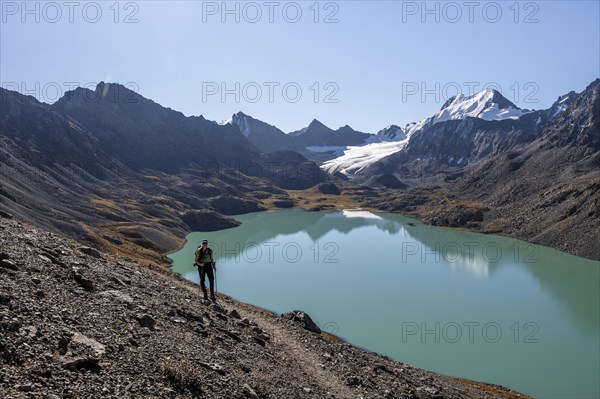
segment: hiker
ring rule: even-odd
[[[208,247],[208,240],[204,239],[201,245],[197,249],[195,253],[195,260],[194,265],[198,267],[200,276],[200,285],[204,295],[204,299],[208,300],[208,297],[205,284],[205,277],[208,276],[211,294],[210,299],[213,301],[217,301],[214,292],[214,282],[215,280],[213,270],[216,272],[216,266],[213,255],[212,249]]]

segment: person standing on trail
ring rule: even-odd
[[[208,240],[205,239],[195,252],[195,260],[194,265],[198,267],[200,276],[200,285],[204,295],[204,299],[208,300],[207,292],[205,284],[205,277],[208,277],[211,295],[210,298],[212,301],[216,301],[214,290],[214,282],[215,280],[213,270],[216,271],[216,266],[213,255],[212,249],[208,247]]]

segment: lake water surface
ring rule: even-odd
[[[219,290],[239,300],[281,313],[296,309],[305,310],[324,330],[337,334],[353,344],[415,366],[440,373],[502,385],[539,398],[600,398],[600,262],[579,258],[551,249],[511,239],[415,224],[400,215],[354,211],[332,212],[307,212],[294,209],[250,214],[235,217],[243,223],[238,227],[215,232],[189,234],[185,247],[171,255],[174,270],[193,282],[199,282],[197,270],[192,266],[194,252],[201,239],[208,238],[217,260]]]

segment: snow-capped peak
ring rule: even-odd
[[[406,125],[404,130],[408,136],[425,127],[441,122],[452,120],[460,120],[472,117],[487,120],[517,119],[523,115],[533,111],[520,109],[497,91],[492,89],[487,89],[469,96],[461,94],[448,99],[437,113],[416,123],[414,122]]]
[[[457,119],[464,119],[467,117],[472,117],[489,120],[517,119],[528,111],[521,110],[495,90],[487,89],[473,95],[468,96],[460,94],[449,99],[444,105],[440,111],[433,116],[432,121],[434,123]]]

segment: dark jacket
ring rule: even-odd
[[[208,263],[203,261],[203,259],[207,254],[210,258],[210,263],[214,263],[213,250],[209,247],[207,247],[206,251],[203,251],[201,246],[199,247],[198,247],[195,253],[195,263],[199,265],[203,263]]]

